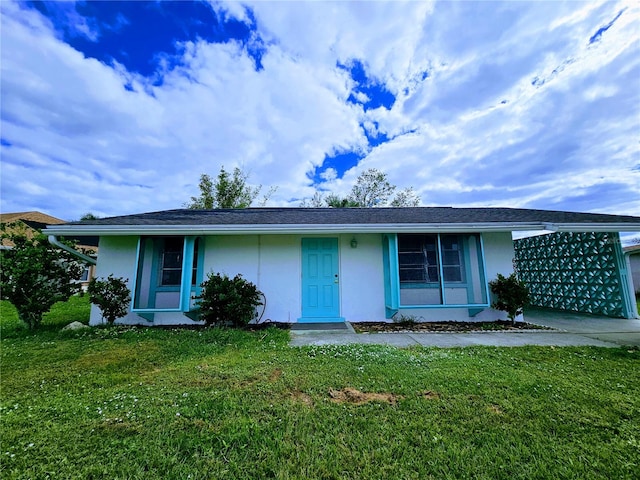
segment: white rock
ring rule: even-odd
[[[61,330],[77,330],[86,328],[90,327],[78,321],[75,321],[62,328],[64,329]]]

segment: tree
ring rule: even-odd
[[[299,205],[299,207],[304,208],[321,208],[326,206],[325,199],[324,195],[316,190],[313,197],[309,199],[307,198],[303,199]]]
[[[302,208],[338,208],[359,207],[360,205],[351,200],[349,197],[340,197],[339,195],[331,193],[326,196],[319,192],[315,192],[314,196],[310,199],[306,198],[298,205]]]
[[[509,319],[513,324],[517,316],[523,313],[523,309],[530,303],[530,295],[526,284],[518,279],[515,272],[506,277],[501,274],[497,274],[497,278],[489,282],[491,292],[496,295],[497,299],[492,305],[493,308],[506,312]]]
[[[2,239],[6,238],[12,242],[14,246],[0,251],[0,296],[2,300],[8,300],[16,309],[19,317],[30,329],[34,329],[41,323],[42,317],[56,302],[68,300],[72,295],[80,291],[80,279],[84,268],[72,254],[54,247],[41,232],[30,238],[15,229],[11,233],[2,234]],[[65,242],[72,246],[71,242]]]
[[[368,208],[385,205],[394,192],[396,187],[388,182],[386,174],[372,167],[360,174],[348,197],[350,201],[359,206]]]
[[[185,207],[192,209],[212,209],[217,208],[230,209],[247,208],[251,206],[260,193],[262,186],[253,187],[247,184],[248,173],[236,167],[231,174],[222,167],[215,181],[207,174],[201,174],[199,185],[200,195],[196,197],[192,197],[190,202],[185,203]],[[269,191],[260,203],[262,207],[275,191],[277,187],[271,187]]]
[[[110,275],[106,278],[99,280],[95,278],[91,279],[87,291],[90,297],[90,302],[98,306],[101,311],[103,320],[107,320],[111,325],[116,319],[127,315],[130,303],[131,293],[127,285],[128,280]]]
[[[309,200],[305,199],[301,202],[300,207],[312,207],[316,208],[325,207],[339,208],[360,207],[368,208],[389,206],[394,207],[414,207],[420,205],[421,199],[411,186],[400,191],[390,200],[397,188],[389,182],[385,173],[373,168],[365,171],[359,175],[351,191],[345,198],[333,193],[325,196],[318,192]]]
[[[342,208],[361,207],[360,204],[349,197],[340,197],[334,194],[330,194],[325,198],[325,202],[327,207],[338,208]]]
[[[397,193],[393,200],[391,201],[390,206],[395,207],[416,207],[420,205],[421,199],[412,187],[409,187],[404,189]]]
[[[200,197],[191,197],[191,202],[184,205],[190,209],[214,209],[214,187],[211,178],[208,174],[202,174],[200,177],[199,187],[200,191]]]
[[[80,218],[80,221],[96,220],[100,218],[100,217],[97,216],[90,212],[89,212],[85,214]]]
[[[249,175],[236,167],[231,175],[222,167],[218,176],[217,181],[214,185],[215,199],[217,203],[216,208],[225,208],[229,209],[238,208],[248,208],[259,194],[260,187],[250,187],[245,183]]]

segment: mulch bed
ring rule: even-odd
[[[466,332],[489,331],[507,331],[530,330],[549,330],[549,328],[524,322],[516,322],[513,326],[510,321],[496,320],[498,321],[472,322],[459,322],[455,321],[435,322],[417,322],[413,323],[403,322],[394,323],[390,322],[368,322],[350,323],[357,333],[382,333],[405,332]]]

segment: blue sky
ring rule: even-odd
[[[295,206],[318,190],[346,194],[362,170],[380,168],[398,188],[413,186],[425,205],[501,206],[640,215],[640,5],[636,2],[145,2],[4,2],[0,3],[1,21],[1,176],[0,209],[5,212],[39,210],[70,221],[89,211],[101,216],[178,208],[196,192],[200,173],[217,174],[221,166],[245,168],[251,184],[278,187],[269,205]]]

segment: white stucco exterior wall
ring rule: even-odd
[[[264,321],[296,322],[301,315],[301,237],[292,235],[284,235],[280,236],[260,236],[260,257],[257,287],[265,294],[267,304],[263,318]]]
[[[246,279],[254,283],[265,295],[267,303],[262,321],[295,322],[301,313],[301,294],[300,290],[301,268],[301,255],[300,251],[301,237],[292,235],[273,235],[237,236],[225,236],[207,237],[204,265],[205,277],[208,272],[224,273],[232,277],[239,273]]]
[[[239,273],[246,279],[254,283],[266,296],[267,304],[262,320],[293,323],[301,316],[301,235],[220,235],[204,237],[203,245],[205,249],[203,265],[204,279],[209,272],[225,273],[232,277]],[[384,271],[381,234],[346,234],[325,236],[339,239],[339,271],[341,316],[348,321],[385,321]],[[112,274],[129,280],[128,286],[133,289],[136,270],[136,252],[138,237],[104,237],[100,239],[97,277],[103,277]],[[493,280],[499,272],[508,276],[513,270],[513,242],[509,232],[483,234],[486,274],[487,280]],[[407,315],[414,315],[427,321],[469,320],[467,308],[430,308],[426,309],[400,310]],[[136,314],[130,313],[117,323],[149,325],[178,324],[194,324],[195,322],[179,312],[155,313],[154,322],[149,322]],[[470,320],[492,320],[506,318],[505,313],[487,309]],[[101,324],[101,316],[97,307],[92,307],[91,325]],[[351,248],[351,239],[357,240],[357,248]]]
[[[380,321],[385,319],[384,290],[384,269],[382,259],[382,234],[360,234],[354,235],[342,234],[339,242],[340,256],[340,285],[341,315],[347,320],[356,322],[374,320]],[[351,248],[351,239],[357,240],[357,248]]]
[[[498,273],[507,276],[514,272],[514,264],[515,252],[512,237],[510,232],[492,232],[492,233],[482,233],[485,254],[486,272],[488,282],[495,279]]]
[[[253,281],[265,295],[268,302],[262,320],[294,323],[301,317],[301,247],[302,239],[311,236],[291,235],[262,235],[258,236],[220,236],[207,238],[205,258],[205,272],[212,271],[224,273],[230,276],[240,273],[248,280]],[[341,316],[352,321],[385,320],[382,254],[382,238],[380,234],[349,235],[345,234],[339,236],[339,267]],[[357,239],[358,245],[355,249],[349,244],[353,238]],[[324,237],[336,237],[329,235]]]
[[[505,276],[511,275],[514,271],[514,265],[515,251],[511,232],[482,233],[485,254],[486,276],[487,283],[494,280],[499,273]],[[504,320],[508,318],[506,312],[503,312],[489,308],[472,318],[473,320],[482,321],[492,321],[497,319]],[[516,321],[523,321],[523,315],[516,317]],[[494,300],[492,295],[489,291],[490,299],[490,304]]]
[[[132,290],[134,282],[136,253],[138,241],[138,237],[130,236],[125,236],[121,237],[101,237],[99,241],[99,250],[98,261],[96,267],[96,278],[106,277],[111,274],[115,276],[128,280],[128,287]],[[101,312],[97,306],[91,305],[90,325],[98,325],[103,323]],[[117,323],[138,323],[141,318],[130,312],[126,317],[117,320]]]

